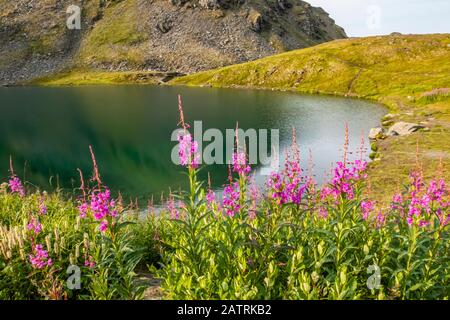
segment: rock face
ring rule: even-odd
[[[413,123],[401,122],[397,122],[399,123],[395,123],[392,127],[390,127],[387,133],[388,136],[402,136],[409,135],[421,129],[425,128],[424,126],[417,124]]]
[[[335,24],[325,11],[299,0],[93,0],[18,0],[14,1],[0,1],[0,83],[10,83],[54,72],[62,68],[78,67],[108,70],[150,70],[189,73],[252,60],[281,52],[310,46],[335,39],[346,38],[344,30]],[[70,30],[66,28],[67,9],[71,4],[82,7],[82,30]]]
[[[384,134],[384,129],[380,127],[376,127],[378,128],[372,128],[369,133],[369,139],[371,140],[375,140],[383,138]]]

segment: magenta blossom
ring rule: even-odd
[[[420,227],[430,226],[433,218],[437,217],[441,225],[447,225],[450,220],[450,215],[447,209],[449,207],[448,196],[448,191],[443,179],[437,180],[432,180],[427,187],[424,183],[421,174],[416,172],[410,174],[411,180],[411,187],[405,199],[395,198],[391,207],[398,208],[397,203],[403,200],[407,209],[406,220],[409,225],[416,225]]]
[[[46,215],[47,211],[47,205],[46,207],[45,202],[43,198],[41,198],[39,204],[39,214],[42,215]]]
[[[115,199],[111,199],[111,195],[110,190],[106,188],[104,191],[93,191],[90,197],[90,201],[81,203],[78,207],[78,209],[81,218],[86,218],[91,213],[93,218],[100,223],[99,226],[99,231],[104,232],[111,226],[108,219],[113,218],[117,218],[118,212]]]
[[[223,207],[225,211],[225,212],[229,217],[233,217],[240,212],[241,206],[239,203],[240,197],[240,193],[239,184],[236,182],[229,185],[228,185],[224,188],[223,203]]]
[[[105,189],[105,191],[101,192],[95,192],[92,194],[90,206],[93,216],[98,222],[108,216],[115,217],[117,216],[117,212],[115,208],[116,204],[114,200],[111,199],[111,195],[109,189]]]
[[[197,168],[199,164],[200,159],[200,155],[198,152],[198,144],[193,138],[190,133],[181,134],[181,132],[178,136],[179,148],[179,154],[180,164],[185,167],[191,166],[193,168]]]
[[[32,231],[36,234],[39,234],[42,230],[42,225],[34,216],[33,218],[32,216],[31,221],[27,226],[28,230]]]
[[[92,256],[89,256],[89,258],[85,260],[84,266],[89,268],[92,269],[96,266],[96,265],[95,261],[94,261]]]
[[[215,194],[213,190],[209,189],[206,195],[206,199],[208,207],[210,207],[210,209],[215,201]]]
[[[178,207],[176,205],[174,199],[172,195],[170,195],[169,200],[167,204],[167,209],[170,215],[170,218],[173,219],[180,219],[180,211]]]
[[[80,215],[81,218],[86,218],[87,216],[88,211],[89,207],[90,206],[86,203],[83,203],[79,205],[78,208]]]
[[[12,193],[16,193],[23,197],[25,196],[25,191],[21,181],[17,176],[11,176],[9,180],[9,187]]]
[[[376,222],[377,228],[379,228],[383,227],[386,223],[386,218],[384,214],[380,211],[377,216],[376,218]]]
[[[99,231],[103,232],[102,233],[106,232],[106,231],[108,227],[108,220],[104,219],[105,220],[102,220],[99,226]]]
[[[250,219],[254,219],[256,216],[257,212],[258,202],[260,195],[260,191],[257,185],[253,182],[250,187],[250,194],[251,204],[249,210],[249,217]]]
[[[324,207],[320,207],[319,210],[318,214],[319,218],[324,219],[326,219],[328,216],[328,210]]]
[[[243,152],[237,152],[233,153],[232,158],[233,171],[237,173],[241,176],[245,176],[249,174],[251,169],[249,165],[247,163],[247,157],[245,153]]]
[[[368,201],[362,201],[361,204],[361,209],[363,213],[363,219],[366,220],[368,219],[371,213],[374,209],[374,202],[370,200],[366,200]]]
[[[403,201],[404,203],[403,196],[400,194],[395,194],[392,199],[391,208],[391,209],[395,210],[399,210],[399,211],[403,212]]]
[[[329,196],[332,196],[336,201],[340,197],[344,197],[349,200],[355,199],[355,183],[367,177],[365,171],[368,164],[364,161],[356,160],[352,166],[348,166],[343,162],[338,162],[336,166],[333,171],[334,174],[331,182],[328,186],[324,186],[321,191],[321,200],[323,200]]]
[[[33,246],[33,254],[29,255],[29,259],[32,266],[36,269],[42,269],[46,267],[47,266],[52,266],[53,262],[52,259],[50,259],[47,251],[42,248],[44,247],[41,244]]]

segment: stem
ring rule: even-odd
[[[406,271],[403,283],[403,297],[401,298],[405,299],[406,297],[406,290],[407,284],[410,274],[411,261],[415,251],[416,247],[417,237],[417,232],[416,234],[417,228],[414,224],[410,229],[409,236],[410,234],[410,238],[408,252],[408,257],[406,267]]]

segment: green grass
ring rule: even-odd
[[[23,197],[7,192],[7,184],[0,184],[0,300],[17,299],[21,300],[52,299],[141,299],[147,284],[136,282],[137,276],[134,272],[156,262],[159,258],[158,252],[153,251],[154,240],[153,220],[145,219],[138,220],[138,213],[128,208],[120,211],[120,217],[116,222],[117,227],[112,235],[100,233],[91,219],[80,219],[77,207],[78,201],[69,195],[58,192],[48,194],[38,190]],[[42,269],[33,268],[28,257],[33,253],[33,246],[41,243],[54,263]],[[68,268],[71,264],[81,268],[81,288],[72,290],[67,286]],[[42,226],[42,230],[36,233],[26,227],[36,218]],[[85,261],[87,259],[96,262],[95,270],[85,266]],[[39,214],[42,203],[47,209],[45,214]],[[111,248],[112,241],[116,243]]]
[[[416,145],[419,141],[419,157],[423,165],[426,175],[431,176],[435,171],[441,158],[445,168],[450,167],[450,145],[444,141],[450,141],[450,98],[445,92],[426,97],[428,93],[434,89],[450,88],[450,34],[437,34],[435,35],[411,35],[359,38],[334,41],[309,48],[297,50],[246,63],[186,76],[172,80],[170,84],[197,86],[257,88],[277,90],[290,90],[302,93],[315,93],[364,98],[385,104],[394,115],[393,121],[427,122],[430,130],[399,139],[394,138],[380,141],[378,147],[382,158],[371,165],[370,175],[373,183],[374,191],[382,199],[386,193],[386,189],[392,190],[407,180],[408,173],[416,164]],[[445,170],[446,177],[450,179],[450,170]]]
[[[138,12],[136,0],[130,0],[111,5],[106,8],[102,18],[89,33],[87,37],[82,41],[78,57],[76,59],[77,64],[83,66],[92,62],[109,64],[110,63],[118,63],[125,62],[129,65],[141,65],[144,61],[144,52],[145,48],[138,46],[146,39],[147,35],[139,30],[138,20],[137,18]]]
[[[112,72],[88,70],[85,71],[73,70],[72,71],[60,73],[59,74],[41,78],[35,80],[31,83],[47,86],[69,86],[92,85],[105,85],[128,84],[155,84],[159,82],[158,79],[164,75],[157,72],[134,71],[124,72]]]
[[[22,190],[17,175],[11,183],[0,184],[0,300],[37,300],[41,299],[106,300],[153,298],[199,300],[205,299],[238,300],[432,300],[449,298],[450,270],[449,192],[444,185],[434,181],[435,188],[419,188],[421,177],[405,187],[391,208],[381,208],[368,197],[364,165],[336,166],[333,183],[323,187],[308,184],[304,189],[299,181],[303,175],[299,167],[291,165],[297,148],[291,147],[285,171],[281,176],[271,176],[268,190],[256,195],[251,190],[250,177],[244,173],[230,172],[230,188],[224,191],[224,199],[205,197],[213,191],[205,189],[206,183],[198,179],[199,168],[188,167],[189,190],[172,196],[158,213],[150,205],[145,212],[124,204],[121,198],[114,202],[100,180],[96,165],[93,174],[95,180],[82,185],[77,198],[57,192],[50,194],[29,188]],[[80,267],[80,288],[69,287],[77,277],[68,277],[75,266]],[[160,279],[160,288],[151,283],[148,279]],[[433,199],[428,203],[417,204],[418,199]],[[416,215],[409,212],[412,205],[419,211]],[[296,196],[303,189],[301,199]],[[106,222],[106,229],[99,228]]]

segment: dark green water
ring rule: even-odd
[[[49,189],[58,186],[69,190],[79,186],[77,168],[82,169],[87,176],[92,169],[88,146],[93,145],[104,182],[116,191],[120,190],[127,196],[146,198],[153,194],[157,198],[163,190],[184,188],[186,177],[179,173],[183,170],[171,163],[171,152],[176,143],[171,141],[171,133],[177,126],[178,120],[177,95],[182,93],[186,120],[191,123],[195,120],[202,120],[204,129],[217,128],[222,130],[234,128],[238,120],[240,128],[271,129],[280,129],[281,141],[281,150],[290,143],[292,126],[297,128],[298,141],[305,155],[308,149],[312,151],[317,179],[322,181],[324,172],[330,168],[331,163],[339,160],[344,138],[344,126],[347,121],[350,127],[351,146],[355,149],[359,146],[362,130],[366,136],[370,128],[377,125],[385,110],[379,106],[364,101],[318,96],[307,96],[290,93],[244,90],[143,86],[40,88],[34,87],[0,88],[0,174],[4,181],[8,175],[9,155],[13,156],[16,171],[23,178],[37,186]],[[211,172],[214,187],[219,187],[226,181],[227,169],[222,164],[205,168],[204,173]]]

